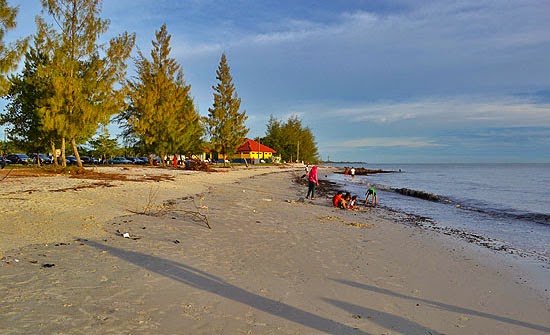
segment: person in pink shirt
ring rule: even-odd
[[[306,198],[307,199],[311,196],[311,200],[315,200],[315,189],[319,184],[317,174],[317,166],[313,166],[310,171],[308,177],[308,190]]]

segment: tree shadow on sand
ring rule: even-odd
[[[360,306],[337,300],[323,298],[323,300],[352,314],[356,315],[357,318],[367,318],[372,322],[377,324],[386,329],[399,332],[405,334],[423,334],[421,335],[430,334],[435,335],[440,333],[425,327],[412,321],[403,318],[392,314],[376,310],[362,306]]]
[[[118,248],[87,240],[82,242],[99,250],[106,251],[112,255],[150,271],[207,292],[247,305],[256,309],[316,330],[324,333],[335,334],[345,334],[370,335],[360,330],[297,308],[265,297],[260,296],[226,282],[222,279],[187,265],[170,260]]]
[[[382,294],[393,296],[395,297],[423,303],[431,306],[452,312],[480,317],[495,320],[501,322],[532,329],[537,331],[541,331],[545,333],[550,333],[550,328],[542,325],[539,325],[506,317],[496,315],[480,311],[470,309],[430,300],[406,295],[389,290],[370,285],[339,279],[332,279],[332,280],[349,286]]]

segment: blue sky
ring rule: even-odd
[[[203,0],[174,1],[164,0],[105,0],[102,16],[111,20],[109,34],[113,36],[123,31],[136,32],[138,48],[148,55],[155,31],[165,22],[172,37],[172,56],[179,61],[201,116],[212,106],[212,85],[216,84],[215,73],[222,52],[226,53],[237,90],[248,116],[249,137],[264,136],[270,114],[284,120],[295,114],[313,131],[322,159],[390,163],[459,162],[550,162],[550,1],[510,0],[506,1],[468,0],[409,1],[351,0],[285,1],[237,0],[233,1]],[[35,28],[34,18],[40,11],[40,0],[13,0],[7,2],[20,7],[19,28],[7,37],[32,34]]]

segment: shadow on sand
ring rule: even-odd
[[[495,320],[501,322],[532,329],[546,333],[550,333],[550,328],[545,326],[530,323],[488,313],[465,308],[448,304],[410,296],[402,294],[378,287],[340,279],[331,279],[339,283],[360,289],[366,290],[395,297],[423,303],[431,306],[452,312],[470,315]]]
[[[82,242],[99,250],[106,251],[112,255],[150,271],[194,287],[249,306],[256,309],[316,330],[321,332],[333,334],[369,334],[360,330],[297,308],[265,297],[260,296],[226,282],[222,279],[181,263],[132,251],[125,250],[89,240]]]
[[[366,307],[356,305],[341,301],[323,298],[323,300],[331,304],[359,317],[367,317],[370,322],[378,324],[382,327],[394,331],[405,334],[429,334],[434,335],[443,334],[427,328],[419,324],[401,317]]]

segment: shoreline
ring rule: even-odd
[[[550,305],[550,286],[547,279],[550,275],[550,259],[539,254],[530,252],[505,245],[504,243],[479,234],[472,233],[462,229],[435,225],[431,218],[404,212],[381,206],[377,206],[377,210],[381,211],[381,215],[389,220],[399,224],[435,233],[441,239],[447,236],[454,240],[458,245],[459,248],[468,248],[468,244],[477,253],[483,255],[504,266],[511,263],[523,277],[517,277],[524,283],[528,283],[532,289],[542,296],[545,296]],[[327,180],[328,175],[324,175],[324,179],[320,181],[322,188],[322,195],[329,198],[339,190],[344,190],[346,185],[336,182]],[[299,178],[295,178],[293,182],[306,188],[308,184]],[[338,168],[330,167],[327,169],[340,169]],[[339,174],[341,172],[331,172]]]
[[[42,200],[62,206],[68,194],[84,199],[82,205],[101,206],[107,218],[101,225],[102,234],[95,236],[85,229],[63,241],[68,235],[63,233],[57,243],[30,244],[12,249],[5,254],[12,262],[0,262],[0,298],[5,302],[0,308],[0,327],[10,334],[49,333],[94,334],[114,333],[151,334],[180,334],[182,329],[194,334],[230,333],[271,334],[467,334],[513,333],[522,334],[550,332],[548,296],[532,290],[520,269],[488,250],[439,233],[394,221],[385,209],[366,209],[357,212],[334,209],[324,195],[315,201],[301,200],[307,189],[292,182],[302,173],[302,168],[237,170],[213,175],[208,173],[189,174],[162,172],[175,178],[156,182],[116,182],[114,187],[79,188],[55,193],[52,198],[43,199],[52,192],[44,191]],[[68,188],[60,182],[53,184],[39,178],[31,186],[21,187],[22,193],[8,197],[37,201],[40,190]],[[199,212],[207,216],[212,229],[208,229],[201,220],[188,212]],[[154,202],[147,192],[160,188]],[[79,208],[78,216],[89,214],[85,208]],[[145,213],[145,206],[152,203],[151,211]],[[73,187],[94,182],[73,183]],[[126,209],[138,209],[136,215]],[[22,204],[14,199],[9,204]]]

